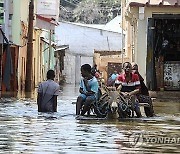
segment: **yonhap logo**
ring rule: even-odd
[[[135,133],[131,134],[128,138],[129,143],[131,147],[138,147],[142,146],[144,139],[143,138],[143,134],[139,132],[140,133]]]
[[[180,142],[180,137],[176,135],[177,136],[163,136],[163,134],[157,134],[159,135],[153,134],[145,134],[141,132],[135,132],[128,136],[128,144],[132,147],[139,147],[144,145],[142,144],[151,144],[149,145],[158,144],[179,144]]]

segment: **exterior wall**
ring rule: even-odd
[[[26,62],[27,50],[27,46],[28,38],[27,40],[28,30],[28,22],[29,4],[29,0],[25,0],[21,1],[17,0],[18,3],[13,3],[14,7],[13,11],[15,11],[15,14],[13,14],[13,19],[15,19],[11,22],[15,25],[11,28],[13,28],[13,39],[16,41],[14,41],[18,46],[19,44],[19,51],[18,70],[18,88],[20,91],[24,91],[25,90],[26,70]],[[33,63],[32,68],[32,81],[33,87],[37,87],[40,81],[42,81],[43,76],[42,75],[42,65],[41,60],[42,56],[40,48],[40,35],[42,31],[38,29],[34,29],[33,36],[34,41],[33,42],[33,55],[32,53],[33,58],[32,63]]]
[[[13,69],[17,71],[15,72],[14,72],[13,76],[17,75],[18,86],[17,90],[13,89],[15,91],[19,90],[20,91],[24,91],[25,89],[26,66],[27,52],[27,45],[28,41],[27,36],[28,36],[29,4],[30,0],[6,0],[5,3],[5,25],[3,25],[3,30],[6,34],[6,36],[9,40],[12,45],[11,44],[12,54],[12,58],[14,61],[13,65]],[[33,38],[33,45],[32,76],[32,83],[36,88],[41,81],[46,79],[47,65],[42,62],[44,62],[43,51],[44,49],[49,47],[49,42],[45,43],[41,41],[40,36],[42,32],[42,30],[35,28],[34,27]],[[52,47],[51,56],[51,60],[50,69],[54,69],[55,61],[54,54],[54,50]],[[36,10],[36,4],[37,0],[34,0],[34,13]],[[10,81],[16,80],[14,76]],[[2,43],[2,38],[0,34],[0,40]],[[54,40],[54,36],[52,36],[52,41]],[[49,38],[48,32],[47,34],[47,38]],[[14,60],[14,55],[16,56]],[[16,62],[15,64],[15,60],[17,60]]]
[[[137,62],[139,66],[139,70],[141,74],[144,78],[145,80],[146,72],[146,65],[147,49],[147,20],[143,21],[138,21],[137,30],[137,37],[135,41],[136,41],[135,50],[135,61]]]
[[[73,83],[74,85],[75,81],[75,68],[74,66],[78,64],[75,64],[75,56],[71,54],[66,52],[65,54],[64,61],[64,69],[62,73],[63,73],[64,76],[65,74],[65,82],[68,83]]]
[[[69,52],[65,52],[64,63],[64,68],[63,72],[62,72],[65,77],[65,82],[68,83],[77,84],[79,83],[81,78],[81,74],[80,70],[81,66],[82,65],[86,63],[89,63],[92,67],[93,65],[93,57],[84,56],[78,55],[73,55],[73,54]]]
[[[13,10],[12,23],[13,27],[12,25],[12,42],[17,45],[20,45],[20,41],[21,25],[21,20],[20,22],[21,16],[21,11],[20,13],[21,6],[21,2],[23,1],[19,0],[15,0],[17,1],[13,1]]]
[[[55,63],[54,52],[54,48],[52,48],[51,53],[50,64],[50,68],[49,67],[48,69],[49,52],[49,31],[45,30],[42,30],[36,27],[33,31],[33,42],[32,67],[32,81],[33,87],[37,88],[39,83],[44,80],[46,79],[46,74],[48,70],[49,69],[53,69],[54,70]],[[13,33],[13,37],[16,39],[17,44],[19,39],[19,43],[20,47],[19,56],[19,82],[20,86],[19,88],[20,90],[24,90],[25,84],[26,63],[27,47],[27,36],[26,38],[28,31],[28,22],[29,4],[29,0],[20,0],[16,4],[16,6],[14,2],[15,8],[16,11],[17,9],[17,15],[13,18],[20,19],[20,21],[18,21],[21,25],[21,29],[15,33]],[[36,2],[38,1],[34,0],[34,10],[36,13]],[[47,41],[42,41],[41,38],[43,32],[43,35]],[[19,23],[17,24],[15,25],[18,30]],[[54,40],[54,36],[52,34],[52,41]],[[14,26],[14,32],[16,28]],[[18,33],[19,34],[21,35],[19,37]]]
[[[106,31],[99,29],[92,28],[84,26],[80,26],[72,23],[67,23],[61,22],[57,27],[55,32],[58,38],[58,45],[69,45],[69,49],[72,53],[77,54],[81,54],[91,56],[93,56],[94,50],[94,49],[99,50],[110,50],[108,51],[114,50],[112,51],[119,50],[120,52],[121,48],[121,38],[122,38],[120,33],[110,32],[111,31]]]
[[[47,31],[43,31],[43,35],[45,39],[44,43],[43,41],[43,45],[44,59],[44,65],[47,73],[48,70],[48,66],[49,56],[49,32]],[[54,54],[53,48],[50,55],[51,56],[50,67],[49,69],[54,69],[54,64],[55,62],[53,60],[54,55],[53,52]]]
[[[137,38],[136,42],[138,42],[135,51],[136,55],[135,56],[135,61],[139,64],[140,72],[144,78],[145,80],[146,78],[146,66],[147,48],[147,32],[148,18],[152,18],[152,14],[179,14],[180,12],[179,8],[161,8],[154,8],[150,7],[145,9],[145,16],[144,20],[138,20],[137,31]]]
[[[7,0],[9,1],[5,1],[5,24],[3,27],[3,31],[4,31],[7,38],[11,45],[11,56],[13,68],[13,74],[11,80],[11,82],[14,83],[10,85],[17,84],[17,83],[14,82],[18,82],[18,87],[17,86],[11,86],[10,92],[11,91],[17,91],[17,89],[22,89],[24,85],[25,81],[25,70],[26,52],[26,48],[27,38],[26,40],[27,32],[27,12],[28,10],[26,6],[28,6],[29,0],[22,0],[24,1],[18,0]]]
[[[65,69],[63,72],[66,78],[66,82],[69,83],[79,83],[81,77],[80,68],[82,64],[89,63],[92,67],[93,65],[93,60],[94,50],[98,50],[105,51],[105,50],[112,51],[120,51],[122,47],[121,45],[122,41],[121,38],[122,38],[120,33],[94,28],[80,25],[77,25],[73,23],[61,22],[57,28],[56,26],[55,32],[57,36],[58,46],[63,45],[69,45],[69,53],[65,53]],[[72,60],[71,62],[69,61]]]
[[[46,73],[48,70],[49,69],[53,69],[54,71],[55,67],[56,59],[55,60],[54,53],[55,50],[52,46],[51,49],[50,58],[49,58],[49,31],[45,30],[42,30],[44,31],[40,31],[42,32],[41,35],[38,36],[41,37],[41,45],[39,43],[37,44],[36,49],[40,48],[40,45],[41,47],[41,49],[39,49],[42,55],[41,57],[41,61],[42,65],[41,63],[42,78],[40,78],[41,80],[39,81],[42,81],[43,78],[45,81],[46,77]],[[54,35],[52,34],[51,33],[52,37],[52,42],[54,42]],[[49,60],[50,59],[50,67],[48,69],[48,64]],[[36,62],[39,63],[39,61]]]
[[[18,85],[18,80],[17,80],[18,78],[17,73],[18,63],[19,49],[17,46],[11,46],[11,51],[12,61],[13,75],[11,75],[11,79],[10,81],[11,87],[10,89],[11,93],[10,93],[12,97],[16,97],[17,93]]]
[[[28,17],[29,11],[28,13],[29,9],[29,4],[30,0],[22,0],[24,1],[21,0],[20,9],[20,16],[21,14],[20,19],[21,21],[28,22]]]
[[[9,40],[10,34],[11,36],[11,31],[9,27],[11,27],[9,21],[9,20],[10,7],[8,6],[10,6],[9,3],[11,2],[7,1],[4,1],[4,9],[5,7],[4,11],[5,15],[4,16],[4,25],[2,25],[2,28],[5,33],[6,36]],[[0,41],[2,44],[2,36],[0,33]]]
[[[27,46],[27,40],[26,35],[27,37],[28,27],[27,22],[23,22],[22,20],[20,27],[21,32],[20,39],[19,53],[18,62],[18,90],[24,90],[25,88],[25,78],[26,62]]]
[[[79,55],[76,55],[76,63],[75,67],[76,65],[75,69],[76,77],[75,75],[76,79],[76,81],[75,79],[76,83],[80,83],[81,73],[80,69],[82,65],[87,63],[91,65],[92,68],[93,64],[93,57],[89,56],[85,56],[81,55],[83,56]]]
[[[41,44],[40,46],[41,43],[40,36],[42,32],[42,30],[37,29],[39,30],[34,30],[34,39],[35,41],[33,43],[34,46],[33,47],[34,54],[33,57],[34,65],[33,70],[34,74],[33,72],[33,78],[35,83],[35,87],[38,87],[40,81],[41,82],[43,80],[43,76],[41,72],[42,72],[42,64],[43,66],[42,59],[43,54],[42,56]]]
[[[25,90],[25,81],[26,63],[27,47],[27,43],[28,23],[28,19],[29,1],[27,0],[22,1],[20,0],[15,1],[17,2],[13,1],[13,8],[12,29],[12,38],[14,43],[19,46],[19,50],[18,65],[18,90],[23,91]]]
[[[94,56],[94,60],[97,65],[97,67],[100,72],[102,76],[105,80],[105,82],[107,82],[108,76],[108,70],[107,66],[108,68],[108,63],[123,63],[124,60],[124,62],[126,61],[130,61],[130,58],[126,57],[124,57],[123,61],[121,55],[116,55],[102,56],[98,53],[95,53]]]
[[[18,90],[25,90],[25,77],[26,63],[26,56],[27,46],[23,46],[25,47],[21,47],[21,49],[19,51],[18,66]]]

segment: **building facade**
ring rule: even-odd
[[[145,79],[148,87],[151,90],[180,90],[180,77],[177,72],[179,72],[180,60],[180,0],[122,0],[122,11],[124,18],[124,23],[123,27],[126,32],[126,42],[125,49],[128,56],[131,57],[131,61],[135,61],[139,64],[140,72]]]
[[[53,6],[59,5],[59,1],[57,0],[50,1],[46,0],[9,0],[0,0],[1,6],[0,10],[2,10],[0,15],[3,14],[2,18],[0,18],[0,47],[0,83],[2,97],[9,93],[13,96],[16,96],[17,92],[25,92],[26,78],[26,68],[30,68],[27,64],[27,59],[30,58],[31,60],[32,68],[30,71],[31,80],[32,84],[32,91],[34,91],[34,88],[38,86],[39,82],[40,82],[46,79],[46,71],[49,69],[54,69],[55,64],[54,59],[54,53],[53,44],[54,36],[53,31],[55,27],[57,21],[58,9]],[[27,57],[28,36],[28,32],[29,14],[29,8],[30,2],[33,3],[33,9],[32,34],[32,57]],[[45,62],[46,56],[45,49],[52,49],[47,53],[49,53],[48,58],[49,63],[47,65]],[[47,36],[48,40],[44,42],[44,37],[41,36],[44,31]],[[45,1],[51,5],[44,6]],[[51,8],[51,13],[49,15],[47,11]],[[42,27],[42,22],[45,27]],[[55,10],[54,13],[52,10]]]
[[[57,36],[57,42],[58,46],[61,46],[66,45],[70,48],[65,52],[64,61],[64,69],[62,72],[66,79],[67,84],[68,83],[79,83],[81,77],[80,68],[82,64],[88,63],[92,66],[93,66],[94,60],[94,52],[95,50],[102,51],[121,51],[122,47],[122,38],[120,25],[119,22],[121,21],[116,21],[116,23],[109,24],[105,25],[93,25],[76,23],[64,22],[60,22],[58,27],[57,25],[55,32]]]

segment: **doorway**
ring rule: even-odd
[[[147,81],[153,81],[148,84],[151,90],[180,90],[180,77],[178,71],[179,73],[180,63],[180,15],[153,15],[153,18],[149,19],[148,32],[147,49],[148,47],[147,54]]]

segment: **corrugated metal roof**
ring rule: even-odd
[[[63,45],[65,46],[59,46],[55,51],[54,49],[55,53],[57,51],[61,51],[69,48],[69,45]]]
[[[55,19],[51,17],[52,18],[40,15],[36,15],[37,18],[44,21],[48,22],[57,26],[58,24],[58,23]]]
[[[180,7],[180,0],[129,0],[129,5],[132,6],[146,7],[144,6],[149,7],[154,7],[152,6],[159,7]]]
[[[105,30],[112,31],[120,33],[122,33],[121,23],[122,17],[119,15],[117,16],[109,22],[103,27],[104,29]]]
[[[62,21],[60,22],[71,24],[80,26],[85,27],[97,29],[101,30],[108,31],[115,33],[122,33],[122,30],[120,26],[121,20],[121,16],[117,15],[119,16],[117,16],[109,22],[106,24],[88,24],[78,23],[72,22]]]

